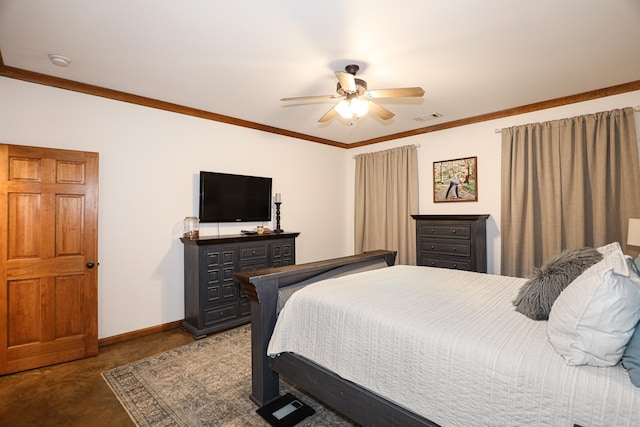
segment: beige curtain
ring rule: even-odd
[[[502,129],[502,184],[501,231],[502,251],[501,262],[502,274],[523,277],[530,275],[534,267],[539,266],[563,250],[589,246],[596,247],[618,240],[625,248],[628,217],[640,217],[640,200],[637,196],[640,180],[637,139],[632,108],[617,110],[555,121]]]
[[[416,261],[415,223],[411,215],[418,213],[418,189],[417,148],[411,145],[374,153],[369,153],[356,156],[355,197],[355,253],[378,249],[398,250],[397,264],[415,265]]]

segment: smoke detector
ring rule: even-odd
[[[67,67],[70,63],[69,59],[61,55],[53,54],[48,54],[49,58],[52,63],[53,64],[57,66],[63,67]]]

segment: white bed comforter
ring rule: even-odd
[[[268,348],[268,354],[273,356],[282,352],[293,352],[312,360],[349,380],[357,383],[443,426],[574,426],[640,426],[640,389],[633,386],[624,368],[571,367],[554,351],[546,336],[547,322],[535,322],[516,312],[511,304],[525,279],[427,267],[395,266],[312,284],[294,294],[281,312]]]

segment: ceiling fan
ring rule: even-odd
[[[343,98],[340,102],[333,107],[318,120],[320,122],[326,122],[332,119],[337,113],[347,119],[355,118],[359,117],[369,111],[384,120],[390,119],[396,115],[387,109],[372,101],[372,99],[387,98],[410,97],[422,97],[425,93],[423,89],[419,87],[414,87],[372,90],[368,90],[366,81],[354,77],[359,69],[359,65],[351,64],[345,67],[345,71],[336,71],[335,74],[338,79],[336,95],[303,96],[299,97],[282,98],[281,101],[290,101],[320,99],[334,99]]]

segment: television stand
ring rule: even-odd
[[[180,238],[184,245],[184,284],[185,318],[182,324],[182,328],[192,333],[195,339],[200,339],[212,333],[232,328],[250,322],[250,303],[233,274],[237,272],[290,265],[295,264],[295,238],[300,234],[296,232],[264,233],[212,236],[204,236],[196,239]]]

